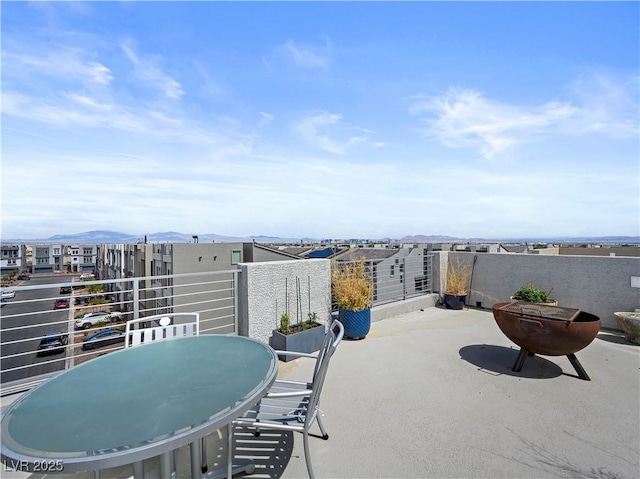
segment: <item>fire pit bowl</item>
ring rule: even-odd
[[[527,356],[532,356],[536,354],[551,356],[567,356],[578,373],[579,377],[586,380],[590,379],[576,358],[574,354],[589,345],[596,337],[600,329],[600,319],[595,315],[573,308],[559,307],[518,301],[509,303],[498,303],[493,306],[493,315],[500,329],[507,337],[522,348],[512,370],[519,372],[522,367]]]

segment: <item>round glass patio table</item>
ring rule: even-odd
[[[17,400],[4,412],[1,422],[1,452],[4,468],[43,473],[69,473],[104,469],[137,462],[167,453],[193,442],[226,425],[257,403],[275,381],[278,365],[277,357],[273,349],[264,343],[246,337],[219,335],[203,335],[162,341],[109,353],[72,368],[41,384]]]

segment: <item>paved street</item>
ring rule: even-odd
[[[35,352],[41,337],[54,332],[68,332],[72,310],[68,309],[53,310],[53,305],[56,298],[60,297],[59,287],[45,288],[37,288],[41,285],[65,283],[73,281],[74,275],[37,274],[31,276],[31,280],[19,282],[14,286],[26,287],[24,290],[17,289],[15,298],[8,300],[1,310],[0,323],[2,342],[2,351],[0,383],[4,383],[27,377],[53,372],[64,368],[64,355],[37,357]],[[22,366],[36,364],[38,365],[22,369],[14,369]]]

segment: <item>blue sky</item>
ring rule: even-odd
[[[171,230],[189,234],[256,235],[328,238],[397,238],[415,233],[494,238],[640,234],[639,110],[640,11],[638,2],[316,2],[125,2],[2,2],[2,238],[37,238],[102,229],[140,234]]]

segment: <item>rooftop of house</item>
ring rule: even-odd
[[[364,259],[365,261],[372,260],[380,260],[392,257],[398,253],[399,249],[389,249],[367,248],[357,248],[359,249],[348,250],[338,256],[339,260],[346,260],[348,261],[356,259]]]
[[[359,341],[343,340],[331,362],[320,405],[329,440],[311,438],[311,454],[316,477],[353,478],[463,478],[553,478],[562,477],[628,479],[640,476],[640,409],[638,403],[640,397],[639,348],[615,333],[602,331],[590,345],[576,354],[592,381],[580,380],[567,357],[528,357],[520,373],[511,370],[519,349],[498,328],[490,311],[470,310],[454,311],[433,307],[374,322],[368,337]],[[241,431],[241,456],[254,458],[257,466],[252,478],[307,478],[301,435],[264,431],[258,439]],[[307,358],[280,364],[280,378],[310,378],[313,364]],[[185,447],[178,452],[178,477],[187,477],[189,452]],[[101,478],[122,478],[130,476],[132,468],[118,468],[102,472]],[[209,440],[211,462],[223,461],[218,442]],[[144,468],[152,478],[158,470],[157,460],[148,460]],[[75,479],[91,478],[93,474],[76,474]]]

